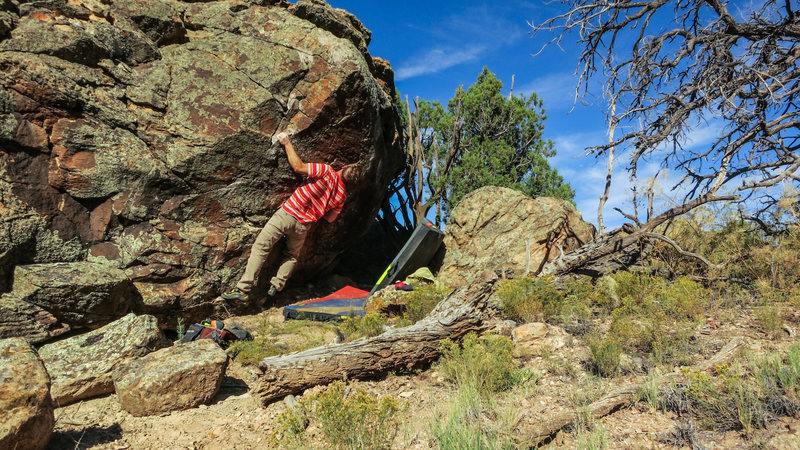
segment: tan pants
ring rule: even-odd
[[[244,274],[236,286],[245,293],[250,292],[257,276],[275,244],[286,234],[287,240],[285,253],[276,275],[271,279],[270,284],[275,287],[278,291],[282,290],[295,268],[297,261],[297,257],[304,243],[310,224],[303,224],[281,208],[272,216],[261,231],[252,247]]]

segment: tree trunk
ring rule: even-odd
[[[536,421],[518,425],[514,434],[527,445],[533,447],[550,438],[562,429],[578,420],[579,416],[579,411],[575,410],[570,410]],[[614,390],[582,409],[580,413],[585,414],[595,419],[600,418],[636,401],[639,397],[639,392],[641,388],[641,383],[632,383]],[[727,364],[735,357],[744,346],[744,341],[741,337],[737,337],[732,340],[710,359],[688,368],[694,371],[709,371],[721,365]],[[663,375],[659,381],[659,387],[676,380],[683,374],[680,370]]]
[[[652,243],[641,233],[630,234],[620,228],[589,242],[581,247],[547,262],[542,268],[538,275],[565,275],[571,273],[578,273],[595,277],[626,269],[638,263],[646,258],[652,248]]]
[[[456,290],[445,299],[424,319],[411,326],[390,330],[378,336],[335,345],[319,347],[291,354],[265,358],[257,365],[262,372],[254,390],[265,405],[287,395],[297,393],[314,386],[329,383],[336,380],[352,378],[361,379],[383,374],[391,370],[407,370],[421,363],[429,362],[440,356],[440,342],[445,339],[458,339],[472,331],[481,331],[485,328],[483,315],[487,308],[489,296],[497,277],[494,273],[487,271],[482,274],[477,281],[470,286]]]

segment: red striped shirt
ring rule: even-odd
[[[308,181],[296,189],[288,200],[284,202],[282,208],[302,223],[310,223],[318,220],[330,211],[334,211],[334,217],[341,212],[346,197],[344,184],[340,176],[330,165],[319,163],[308,163]]]

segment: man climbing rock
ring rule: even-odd
[[[324,217],[328,222],[333,222],[341,211],[346,197],[346,186],[351,185],[357,174],[356,165],[347,165],[336,171],[329,164],[317,163],[304,163],[297,154],[287,134],[282,132],[276,137],[283,146],[292,169],[297,173],[307,177],[307,181],[297,188],[276,213],[272,216],[259,234],[251,250],[244,274],[234,288],[222,294],[223,299],[247,302],[256,278],[274,245],[285,235],[287,239],[285,253],[276,274],[271,280],[268,295],[273,296],[284,288],[296,265],[298,255],[302,247],[311,224]]]

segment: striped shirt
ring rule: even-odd
[[[308,163],[308,176],[309,180],[295,190],[288,200],[283,203],[283,209],[304,224],[317,221],[329,211],[334,211],[333,218],[340,213],[346,198],[344,184],[340,176],[330,165],[319,163]]]

